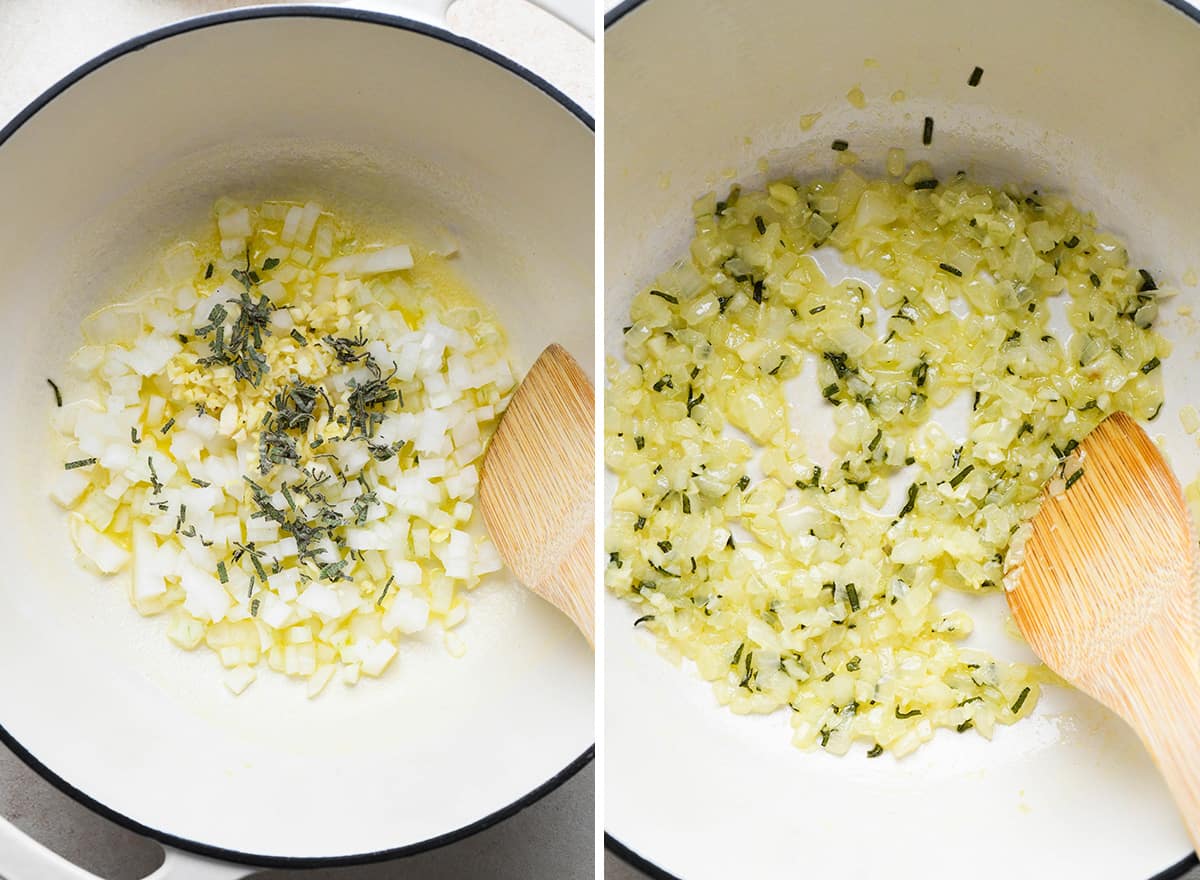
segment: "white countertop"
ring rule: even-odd
[[[360,867],[301,872],[267,871],[253,875],[264,880],[379,880],[399,876],[418,878],[478,878],[524,880],[592,878],[594,873],[594,773],[591,764],[558,789],[510,819],[458,843],[399,861]],[[46,88],[95,55],[131,37],[182,18],[251,4],[227,0],[3,0],[0,4],[0,127]],[[132,880],[148,875],[162,860],[158,846],[96,815],[51,786],[0,745],[0,812],[31,836],[75,862],[109,880]],[[522,0],[462,0],[450,9],[450,26],[466,36],[497,49],[548,80],[588,111],[593,112],[592,43]],[[375,1],[372,8],[404,12],[404,0]]]
[[[234,0],[13,0],[0,1],[0,126],[52,84],[95,55],[131,37],[187,17],[252,5],[304,5],[305,0],[260,0],[256,4]],[[590,41],[523,0],[458,0],[449,11],[449,25],[465,36],[496,49],[552,83],[594,115],[593,50]],[[329,0],[324,5],[357,5],[404,14],[405,0],[377,0],[345,3]]]

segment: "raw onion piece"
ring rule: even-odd
[[[71,534],[82,561],[101,574],[128,574],[130,602],[143,614],[169,613],[171,640],[188,651],[205,643],[226,668],[225,684],[234,695],[247,690],[262,667],[307,680],[307,696],[319,695],[336,676],[347,685],[385,672],[404,640],[437,625],[449,653],[460,657],[466,643],[450,631],[466,618],[466,594],[501,565],[473,514],[478,460],[515,384],[500,327],[454,283],[443,256],[399,244],[360,250],[354,231],[314,203],[248,206],[221,199],[210,242],[172,246],[163,257],[161,286],[130,292],[128,303],[102,309],[82,322],[87,343],[72,359],[73,381],[64,384],[69,400],[56,414],[55,426],[68,450],[50,496],[71,513]]]

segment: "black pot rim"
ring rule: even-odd
[[[654,880],[681,880],[634,851],[606,832],[604,836],[605,848],[623,861],[646,874]],[[1176,880],[1200,862],[1194,851],[1174,864],[1152,876],[1147,880]],[[649,0],[624,0],[606,13],[604,20],[605,31]],[[1200,25],[1200,11],[1185,0],[1160,0],[1185,15]]]
[[[256,19],[303,17],[357,21],[413,32],[470,51],[542,91],[593,132],[596,126],[591,115],[546,80],[491,49],[439,27],[394,15],[354,9],[314,6],[279,6],[238,9],[185,19],[131,38],[86,62],[45,90],[0,130],[0,148],[52,100],[91,73],[124,56],[171,37],[228,23]],[[101,816],[139,834],[175,848],[219,860],[258,867],[299,869],[348,866],[386,861],[439,848],[474,835],[523,810],[563,784],[594,759],[594,743],[561,770],[513,802],[469,824],[416,843],[376,851],[340,856],[285,857],[238,851],[179,836],[145,825],[103,804],[77,788],[42,763],[0,723],[0,740],[35,772],[60,791]]]
[[[605,849],[630,866],[642,872],[654,880],[683,880],[658,866],[622,843],[606,831],[604,835]],[[1178,862],[1152,876],[1147,880],[1176,880],[1200,863],[1197,854],[1193,852]]]

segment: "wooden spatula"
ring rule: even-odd
[[[594,562],[595,471],[594,466],[594,389],[577,363],[561,346],[552,345],[545,349],[515,392],[488,447],[483,464],[480,487],[481,510],[491,536],[506,563],[523,584],[564,612],[594,646],[595,567]]]
[[[1115,712],[1133,727],[1156,762],[1184,818],[1194,845],[1200,845],[1200,606],[1197,596],[1197,543],[1180,486],[1154,443],[1128,415],[1116,414],[1106,419],[1079,446],[1083,473],[1065,493],[1044,496],[1019,566],[1006,577],[1009,604],[1018,627],[1038,655],[1059,675]]]

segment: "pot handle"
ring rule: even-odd
[[[590,40],[595,41],[595,14],[596,4],[590,0],[528,0],[534,4],[571,27]]]
[[[338,5],[412,19],[446,29],[447,25],[446,13],[455,0],[340,0]]]
[[[443,28],[447,28],[446,12],[455,0],[344,0],[343,5],[415,19]],[[595,3],[591,0],[526,0],[569,26],[590,40],[595,41]]]
[[[27,835],[7,820],[0,819],[0,876],[6,880],[103,880],[96,875],[72,863]],[[217,861],[164,846],[164,863],[144,880],[239,880],[254,871],[252,867]]]
[[[143,880],[240,880],[255,871],[253,867],[215,860],[163,845],[164,861],[162,865]]]

